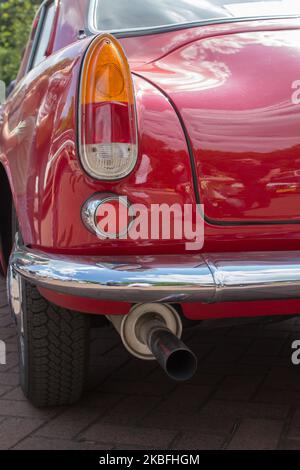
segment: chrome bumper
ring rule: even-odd
[[[198,302],[213,303],[233,301],[272,300],[300,298],[300,252],[265,252],[204,254],[198,255],[189,254],[183,255],[139,256],[121,257],[94,257],[55,255],[40,251],[36,251],[17,245],[11,257],[11,268],[33,284],[62,293],[90,298],[138,303],[143,302]]]

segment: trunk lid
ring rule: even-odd
[[[148,79],[167,94],[181,115],[191,142],[197,182],[195,189],[205,207],[206,218],[213,223],[243,224],[300,221],[300,103],[300,93],[296,90],[300,83],[300,29],[287,30],[255,31],[220,35],[196,40],[151,63],[136,68],[136,72]]]

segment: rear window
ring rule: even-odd
[[[249,0],[245,1],[237,0],[94,0],[91,4],[91,10],[90,15],[93,28],[99,31],[120,31],[134,29],[141,29],[166,26],[185,24],[217,19],[269,17],[296,15],[300,15],[300,2],[296,0]]]

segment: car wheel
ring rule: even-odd
[[[18,343],[20,368],[20,380],[22,389],[26,397],[37,407],[57,406],[73,404],[81,397],[88,368],[89,334],[90,327],[88,316],[67,310],[54,305],[41,296],[37,288],[23,279],[9,267],[8,278],[8,292],[11,309],[17,324]]]

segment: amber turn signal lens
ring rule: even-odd
[[[96,103],[110,101],[116,101],[126,103],[133,103],[133,89],[130,70],[124,53],[119,44],[113,37],[100,39],[100,38],[92,43],[85,60],[86,65],[83,72],[82,83],[82,96],[81,98],[82,104]]]
[[[100,96],[102,101],[106,99],[110,101],[117,97],[121,96],[123,94],[124,86],[124,79],[120,70],[115,64],[104,64],[99,70],[96,79],[96,91],[99,98]]]

